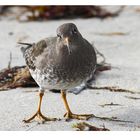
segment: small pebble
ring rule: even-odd
[[[9,32],[8,35],[12,36],[14,33],[13,32]]]

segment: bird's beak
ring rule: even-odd
[[[71,54],[72,51],[71,51],[69,39],[67,36],[64,40],[66,46],[67,46],[69,54]]]

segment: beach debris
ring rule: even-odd
[[[105,128],[104,124],[102,128],[97,127],[85,122],[81,122],[79,123],[73,124],[73,126],[71,127],[76,128],[77,131],[111,131],[107,128]]]
[[[91,86],[89,84],[87,88],[93,90],[108,90],[112,92],[122,92],[129,93],[133,94],[140,93],[140,91],[135,91],[127,89],[124,89],[117,86]]]
[[[123,106],[121,104],[117,104],[112,102],[108,104],[104,104],[100,105],[101,107],[110,106]]]
[[[12,53],[10,51],[10,55],[8,65],[8,69],[12,68],[11,67],[12,59]]]
[[[129,33],[127,32],[121,32],[117,31],[119,32],[112,32],[100,33],[93,33],[97,35],[110,36],[120,36],[129,35]]]
[[[115,17],[117,16],[123,11],[124,7],[125,6],[121,6],[114,12],[112,12],[108,10],[104,7],[100,6],[70,6],[61,5],[57,6],[1,6],[0,9],[0,13],[5,15],[14,17],[14,15],[16,19],[20,21],[38,21],[54,19],[65,19],[82,18],[87,18],[98,17],[96,18],[104,19],[110,17]],[[17,11],[19,12],[16,12]]]
[[[125,96],[126,98],[136,100],[140,100],[140,97],[127,96]]]
[[[31,76],[27,67],[25,66],[17,66],[10,68],[6,68],[0,71],[0,91],[5,90],[11,89],[19,87],[37,87],[37,85],[33,78]]]
[[[130,123],[135,123],[132,121],[123,120],[116,118],[118,117],[111,116],[113,117],[107,117],[95,116],[95,115],[92,117],[102,120],[111,121],[115,122],[119,122]]]
[[[135,12],[140,12],[140,7],[139,7],[135,9]]]

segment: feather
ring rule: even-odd
[[[31,45],[31,43],[27,43],[19,42],[17,43],[21,45],[26,45],[26,47],[21,47],[21,51],[23,54],[24,55],[26,50],[33,46],[33,42]]]

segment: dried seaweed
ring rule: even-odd
[[[125,96],[126,98],[136,100],[140,100],[140,97],[135,97],[129,96]]]
[[[130,34],[127,32],[128,33],[120,32],[110,32],[106,33],[94,33],[98,35],[109,36],[122,36]]]
[[[37,85],[33,78],[31,76],[27,67],[25,66],[17,66],[10,68],[6,68],[0,71],[0,90],[6,90],[19,87],[36,87]]]
[[[116,118],[118,117],[101,117],[93,115],[95,116],[93,117],[101,120],[113,121],[116,122],[123,122],[127,123],[125,122],[129,123],[133,123],[133,121],[127,121],[119,119]]]
[[[130,90],[117,87],[113,86],[107,86],[99,87],[95,86],[93,87],[88,85],[88,89],[101,90],[108,90],[112,92],[124,92],[133,94],[138,93],[140,93],[139,91],[134,91]]]
[[[102,18],[118,16],[118,15],[122,10],[122,8],[117,11],[118,12],[112,13],[106,10],[105,9],[98,6],[27,6],[27,11],[28,11],[32,12],[32,16],[28,16],[28,20],[37,20],[52,19],[69,18],[75,18],[80,17],[84,18],[97,17]]]
[[[0,15],[5,13],[7,10],[8,6],[0,6]]]
[[[136,7],[135,12],[140,12],[140,7],[138,8],[137,9]]]
[[[116,104],[112,102],[108,104],[104,104],[100,105],[101,107],[110,106],[123,106],[120,104]]]
[[[8,69],[12,68],[11,67],[12,59],[12,53],[10,51],[10,58],[8,64]]]
[[[64,19],[81,18],[87,18],[96,17],[102,19],[109,17],[115,17],[119,15],[122,11],[124,7],[125,6],[120,6],[120,9],[119,9],[115,12],[108,11],[108,10],[100,6],[70,6],[61,5],[57,6],[9,6],[5,7],[3,6],[1,7],[2,11],[1,13],[4,13],[8,11],[10,13],[8,9],[16,7],[20,7],[18,9],[19,12],[13,14],[17,14],[16,17],[19,21],[38,21],[54,19]],[[24,16],[26,17],[26,20],[22,20],[23,15]]]
[[[72,126],[74,129],[75,127],[77,131],[111,131],[109,129],[105,128],[105,126],[102,127],[104,128],[100,128],[92,125],[85,122],[79,122],[81,123],[77,123]]]

